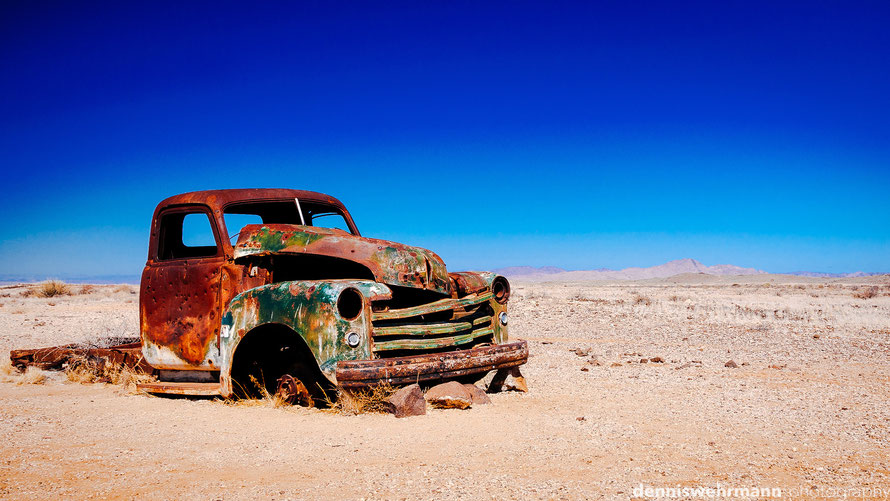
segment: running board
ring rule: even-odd
[[[186,395],[191,396],[220,396],[221,385],[217,382],[211,383],[179,382],[156,382],[154,383],[147,383],[137,384],[137,389],[152,394]]]

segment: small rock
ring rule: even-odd
[[[604,364],[603,363],[597,356],[593,356],[588,362],[588,364],[595,366],[601,366]]]
[[[425,415],[426,409],[426,402],[424,399],[423,392],[418,384],[414,384],[401,388],[388,398],[385,405],[388,412],[393,414],[398,418],[420,415]]]
[[[577,417],[576,420],[579,421],[584,421],[587,419],[583,416],[579,417]]]
[[[612,367],[619,367],[623,365],[619,362],[614,362],[609,366]]]
[[[589,368],[585,367],[582,367],[580,370],[583,372],[589,372]]]
[[[463,384],[464,388],[468,391],[472,399],[472,404],[490,404],[491,400],[485,392],[484,390],[478,387],[473,384]]]
[[[521,376],[514,376],[511,384],[506,385],[507,389],[524,393],[528,392],[528,388],[527,383],[524,377],[520,375]]]
[[[690,362],[688,362],[675,368],[677,370],[684,369],[692,366],[693,364]]]
[[[642,364],[648,363],[649,360],[645,358],[642,358],[640,361],[641,365]]]
[[[818,339],[820,338],[820,334],[814,334],[813,337],[814,339]]]
[[[784,365],[778,365],[774,364],[769,366],[770,369],[774,369],[779,370],[783,369],[786,366]]]
[[[724,367],[729,368],[738,368],[738,365],[732,360],[728,360],[724,365]]]
[[[465,409],[471,407],[472,403],[472,395],[462,384],[452,381],[434,386],[427,391],[425,397],[428,402],[434,407],[439,408],[450,408]]]
[[[577,356],[581,357],[585,357],[589,355],[592,349],[588,348],[583,349],[581,348],[577,348],[573,350],[572,350]]]
[[[664,359],[662,357],[658,356],[648,359],[653,363],[664,363]]]

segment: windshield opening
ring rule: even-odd
[[[326,228],[337,229],[348,233],[352,233],[344,214],[339,208],[328,204],[302,200],[298,203],[294,200],[268,201],[241,203],[228,206],[224,210],[224,219],[229,240],[235,240],[244,226],[248,224],[288,224],[301,225],[305,220],[305,225]]]

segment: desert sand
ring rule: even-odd
[[[890,277],[823,279],[768,275],[733,276],[684,275],[632,282],[515,282],[510,317],[511,337],[529,340],[531,357],[523,370],[531,391],[492,394],[492,404],[464,410],[429,410],[427,415],[402,419],[378,414],[347,416],[324,410],[151,397],[118,385],[69,383],[62,372],[26,377],[5,369],[0,384],[0,498],[289,499],[343,498],[348,499],[629,499],[638,487],[780,488],[784,497],[880,497],[890,486]],[[92,293],[50,298],[22,297],[23,286],[0,288],[0,350],[31,348],[138,334],[138,299],[135,286],[98,286]]]

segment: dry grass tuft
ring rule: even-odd
[[[67,295],[71,295],[71,290],[70,286],[62,281],[56,280],[48,280],[34,287],[27,289],[22,292],[22,296],[27,297],[32,296],[46,298],[62,296]]]
[[[0,365],[0,382],[11,382],[21,374],[12,364],[10,360],[6,359]]]
[[[870,299],[875,297],[879,295],[879,287],[873,286],[867,288],[863,290],[857,291],[853,293],[853,297],[859,299]]]
[[[0,382],[5,383],[14,383],[18,385],[33,384],[42,384],[46,382],[47,378],[47,372],[36,367],[29,367],[23,372],[19,370],[7,360],[0,364]]]
[[[223,401],[226,405],[240,407],[270,407],[274,408],[289,407],[293,407],[277,394],[273,394],[269,393],[264,384],[251,374],[249,378],[257,393],[259,398],[230,398]],[[250,392],[244,391],[244,393],[254,394],[254,392]]]
[[[633,304],[635,305],[639,305],[650,306],[651,304],[651,300],[649,297],[640,295],[641,294],[635,294],[633,300]]]
[[[98,383],[108,383],[134,389],[136,384],[156,381],[155,377],[140,370],[123,365],[111,363],[101,358],[81,357],[69,360],[65,369],[66,376],[69,381],[85,384]]]
[[[81,286],[78,292],[78,294],[85,295],[91,294],[95,292],[96,288],[96,286],[92,284],[86,284]]]
[[[388,384],[380,384],[365,390],[360,390],[350,391],[342,389],[338,389],[338,397],[335,402],[327,401],[329,407],[335,412],[346,415],[355,415],[369,413],[387,413],[387,400],[394,394],[397,389]]]

